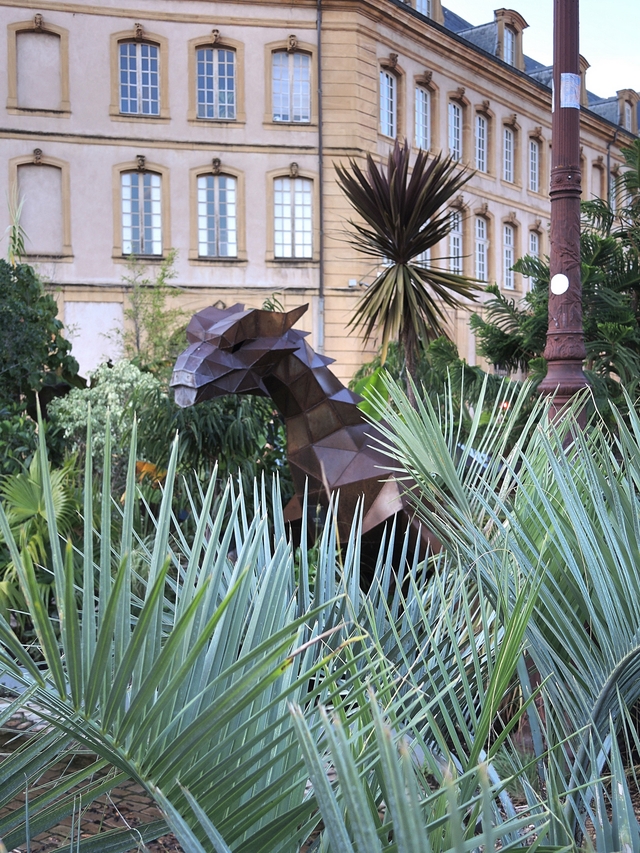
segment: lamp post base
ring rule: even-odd
[[[578,393],[589,387],[589,382],[582,369],[582,359],[570,360],[549,361],[547,374],[538,387],[538,391],[541,395],[552,397],[551,406],[549,413],[550,420],[554,420],[556,416],[562,412]],[[582,426],[586,415],[584,405],[578,415],[578,421]]]

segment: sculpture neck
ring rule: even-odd
[[[298,349],[284,358],[263,382],[274,402],[285,419],[288,431],[295,430],[304,426],[311,442],[316,441],[349,425],[362,423],[364,419],[357,405],[361,398],[347,388],[327,367],[323,358],[317,354],[303,341]]]

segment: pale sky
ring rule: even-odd
[[[640,90],[640,0],[580,0],[580,51],[590,64],[587,74],[587,88],[602,97],[612,97],[618,89],[629,88]],[[443,5],[476,26],[493,20],[493,10],[499,8],[513,8],[523,16],[530,26],[523,33],[524,53],[549,66],[552,60],[553,14],[553,0],[454,0],[443,0]]]

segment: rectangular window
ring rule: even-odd
[[[609,178],[609,203],[612,211],[615,215],[617,213],[618,201],[616,174],[610,171]]]
[[[236,186],[236,178],[227,176],[202,175],[198,177],[197,185],[198,197],[198,252],[200,257],[237,257],[237,232],[236,219],[237,215]]]
[[[504,51],[503,58],[505,62],[513,66],[515,63],[516,36],[514,31],[508,27],[505,26],[504,31]]]
[[[380,131],[383,135],[394,138],[396,137],[397,113],[396,82],[395,76],[384,70],[380,72]]]
[[[453,102],[449,102],[448,109],[449,152],[451,157],[458,160],[462,158],[462,110],[459,104]]]
[[[511,129],[504,127],[504,134],[503,161],[503,178],[505,182],[513,183],[514,179],[514,134]]]
[[[161,196],[161,178],[159,174],[132,172],[122,174],[121,179],[122,201],[122,247],[123,255],[162,255]]]
[[[312,180],[300,178],[279,178],[274,181],[274,257],[279,258],[312,258]]]
[[[197,118],[234,120],[236,116],[235,73],[235,52],[224,48],[199,48],[196,56],[197,70]]]
[[[457,274],[462,274],[462,217],[460,213],[454,212],[451,217],[451,230],[449,234],[450,271]]]
[[[130,114],[156,116],[160,115],[159,74],[159,48],[155,45],[140,43],[119,43],[120,98],[120,112],[124,114]]]
[[[505,224],[503,234],[503,276],[504,288],[510,290],[515,290],[514,275],[512,268],[515,261],[514,256],[514,227]]]
[[[488,280],[487,257],[488,251],[487,228],[487,224],[485,219],[481,217],[476,217],[475,222],[475,276],[477,280],[485,282]]]
[[[487,119],[481,115],[476,115],[475,152],[475,164],[478,171],[485,173],[487,172]]]
[[[415,91],[415,136],[416,146],[425,150],[429,150],[431,144],[430,133],[430,120],[431,96],[429,91],[421,87],[417,87]]]
[[[416,10],[427,17],[431,17],[432,11],[431,4],[431,0],[416,0]]]
[[[307,54],[296,52],[277,51],[272,54],[272,99],[273,121],[308,123],[311,119],[311,57]]]
[[[624,125],[625,129],[629,131],[633,131],[632,114],[632,105],[628,102],[624,102]]]
[[[535,140],[531,139],[529,146],[529,189],[533,192],[539,192],[540,182],[540,144]]]

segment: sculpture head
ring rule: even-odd
[[[225,309],[209,307],[194,315],[187,328],[188,348],[177,358],[170,384],[175,390],[176,405],[186,407],[204,400],[233,393],[246,393],[269,397],[264,380],[283,357],[299,348],[307,333],[291,329],[295,322],[307,311],[307,304],[288,312],[275,312],[252,308],[246,310],[241,303]]]

